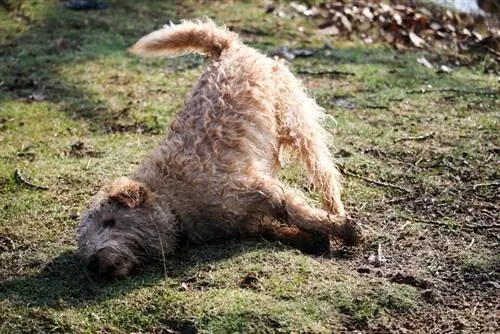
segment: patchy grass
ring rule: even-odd
[[[76,13],[65,9],[59,1],[13,1],[9,11],[0,9],[0,199],[0,332],[318,332],[353,330],[372,332],[406,330],[496,332],[495,312],[499,278],[498,227],[499,96],[496,77],[481,73],[481,63],[474,67],[455,67],[449,75],[417,65],[418,56],[436,57],[426,53],[400,53],[381,45],[366,46],[357,40],[336,40],[316,34],[316,21],[298,16],[294,18],[265,14],[265,4],[258,2],[217,2],[209,6],[195,2],[172,3],[164,1],[109,1],[111,9]],[[203,58],[194,56],[165,60],[138,59],[126,54],[126,48],[139,37],[170,20],[207,15],[241,33],[246,42],[270,54],[282,46],[315,48],[315,57],[295,59],[290,65],[334,119],[327,124],[335,138],[336,155],[345,173],[345,200],[349,212],[365,226],[369,239],[360,250],[338,250],[322,257],[307,256],[281,245],[260,240],[234,241],[180,251],[169,263],[167,279],[157,267],[139,276],[114,282],[91,282],[81,271],[75,255],[74,235],[81,211],[91,195],[107,180],[131,173],[157,143],[202,70]],[[287,170],[283,178],[307,190],[307,182],[298,170]],[[380,245],[386,261],[379,267],[367,260]],[[33,184],[49,187],[48,191],[31,188],[15,177],[16,169]]]

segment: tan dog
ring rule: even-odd
[[[281,62],[268,58],[242,43],[236,34],[215,26],[211,21],[185,21],[178,25],[167,26],[140,39],[129,51],[143,55],[176,55],[194,52],[205,54],[213,60],[187,99],[184,107],[171,126],[167,137],[132,177],[119,179],[104,187],[94,198],[91,206],[85,213],[78,232],[79,251],[89,271],[104,276],[125,276],[139,264],[155,259],[161,259],[175,251],[178,238],[182,236],[195,243],[201,243],[212,239],[260,234],[286,242],[305,251],[318,252],[328,250],[330,235],[342,240],[348,245],[358,242],[358,230],[344,220],[345,213],[341,200],[340,174],[334,165],[325,139],[327,135],[319,123],[325,116],[322,109],[308,96],[300,83]],[[311,207],[302,194],[279,181],[275,174],[280,167],[279,157],[281,149],[288,149],[297,160],[307,167],[313,185],[322,194],[325,210]]]

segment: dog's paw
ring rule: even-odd
[[[365,238],[363,234],[361,226],[353,219],[347,216],[342,216],[344,217],[339,217],[336,236],[347,246],[354,246],[362,244]]]

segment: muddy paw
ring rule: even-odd
[[[364,238],[361,227],[356,221],[349,217],[342,217],[342,221],[338,224],[337,237],[340,238],[343,243],[348,246],[355,246],[364,242]]]

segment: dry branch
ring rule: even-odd
[[[16,180],[21,183],[31,188],[41,190],[49,190],[49,188],[48,187],[34,184],[30,181],[21,173],[19,169],[16,169],[14,175]]]
[[[313,71],[308,70],[298,70],[297,73],[300,74],[315,76],[330,75],[338,75],[351,76],[355,76],[355,73],[342,71],[334,70]]]
[[[409,137],[408,137],[396,139],[395,138],[394,143],[405,141],[420,141],[425,140],[431,138],[433,138],[435,134],[433,133],[430,133],[419,136]]]
[[[496,229],[500,228],[500,224],[481,225],[461,224],[457,224],[457,227],[461,228],[474,229],[472,230],[487,229]],[[439,221],[417,219],[416,219],[413,221],[420,223],[439,226],[447,227],[450,226],[446,223]]]
[[[411,193],[411,191],[407,189],[400,186],[382,181],[374,180],[363,176],[357,173],[347,170],[343,168],[340,168],[341,172],[348,175],[356,177],[365,181],[379,186],[393,188],[407,193]]]
[[[493,96],[500,95],[500,92],[493,90],[470,90],[451,88],[442,88],[440,89],[427,89],[411,90],[406,93],[411,94],[422,94],[438,92],[450,92],[464,94],[472,94],[484,96]]]

